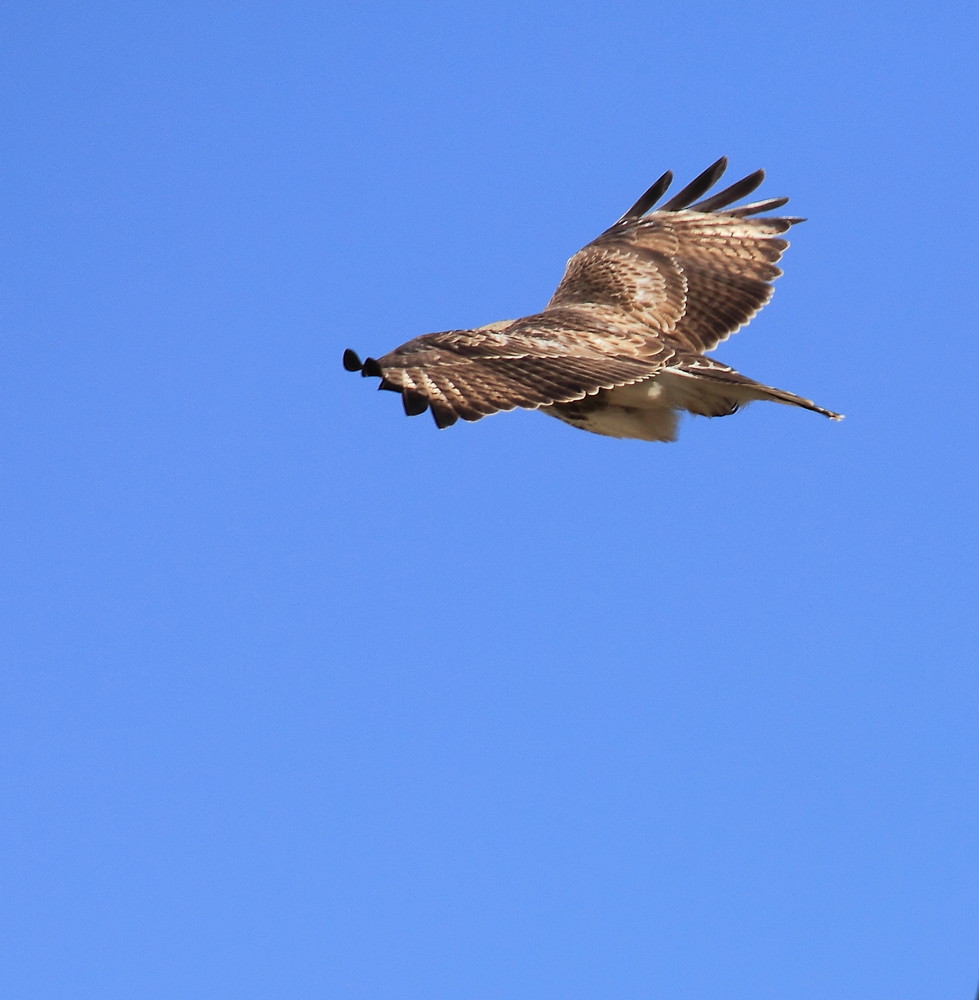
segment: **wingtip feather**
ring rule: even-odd
[[[661,207],[660,211],[678,211],[687,207],[707,192],[719,179],[726,169],[728,162],[726,156],[722,156]]]
[[[723,190],[709,197],[690,205],[689,208],[694,211],[707,212],[714,212],[722,209],[745,197],[757,189],[765,179],[765,170],[759,169],[732,184]]]
[[[673,180],[673,172],[668,170],[650,186],[629,210],[623,215],[619,221],[629,220],[641,217],[653,208],[656,203],[668,189]]]
[[[459,419],[457,415],[447,408],[432,406],[431,410],[434,422],[439,429],[444,429],[455,424]]]
[[[411,390],[404,390],[402,394],[402,399],[404,411],[407,416],[415,416],[424,413],[428,406],[428,400],[422,395]]]

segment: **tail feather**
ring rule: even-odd
[[[728,415],[749,402],[760,400],[796,406],[821,414],[835,421],[843,420],[843,415],[820,406],[811,400],[793,393],[755,381],[720,363],[704,356],[691,356],[665,370],[658,378],[668,384],[675,406],[696,414],[708,416]]]

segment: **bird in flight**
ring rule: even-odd
[[[405,414],[416,415],[430,409],[438,428],[515,408],[537,409],[580,429],[603,435],[652,441],[675,441],[679,411],[711,417],[730,415],[750,401],[766,400],[804,408],[838,421],[842,416],[798,395],[754,381],[705,354],[746,324],[772,297],[772,281],[782,273],[777,264],[788,243],[781,235],[803,219],[761,215],[786,205],[787,198],[773,198],[731,208],[759,187],[765,175],[760,169],[717,193],[704,197],[722,175],[728,163],[723,157],[653,212],[672,182],[672,172],[664,173],[617,222],[569,259],[559,287],[543,311],[520,319],[499,321],[478,328],[431,333],[412,340],[381,357],[362,360],[349,348],[342,357],[345,369],[381,379],[379,388],[401,392]]]

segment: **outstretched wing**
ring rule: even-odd
[[[723,157],[660,208],[648,214],[673,181],[668,171],[612,226],[570,259],[563,278],[547,308],[573,309],[610,308],[623,313],[649,332],[654,352],[661,337],[683,352],[701,353],[711,349],[746,324],[772,296],[772,281],[782,273],[776,264],[789,243],[780,236],[801,218],[757,216],[785,205],[787,198],[768,199],[737,207],[729,206],[753,192],[765,178],[760,169],[712,196],[702,197],[717,183],[728,163]]]
[[[608,330],[577,316],[566,316],[558,309],[546,314],[492,324],[483,328],[426,334],[403,345],[380,358],[361,361],[353,351],[344,352],[345,368],[382,379],[379,388],[402,392],[405,413],[415,416],[430,407],[437,426],[447,427],[461,418],[472,422],[495,411],[532,408],[581,399],[602,390],[642,381],[656,372],[676,354],[664,343],[658,353],[645,345],[645,337],[611,338]]]

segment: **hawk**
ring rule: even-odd
[[[617,222],[569,259],[559,287],[543,311],[520,319],[499,321],[473,329],[430,333],[412,340],[381,357],[362,360],[349,348],[342,357],[345,369],[381,379],[379,388],[401,392],[405,413],[414,416],[430,409],[439,428],[516,408],[537,409],[582,430],[614,437],[658,441],[675,441],[679,410],[710,417],[730,415],[750,401],[765,400],[801,407],[839,421],[842,416],[798,395],[754,381],[705,354],[745,325],[772,297],[772,281],[782,273],[777,264],[788,243],[781,235],[802,218],[762,216],[786,204],[787,198],[774,198],[732,207],[759,187],[765,175],[760,169],[717,193],[704,197],[722,175],[728,162],[722,157],[658,209],[651,211],[672,183],[671,171],[659,178]]]

